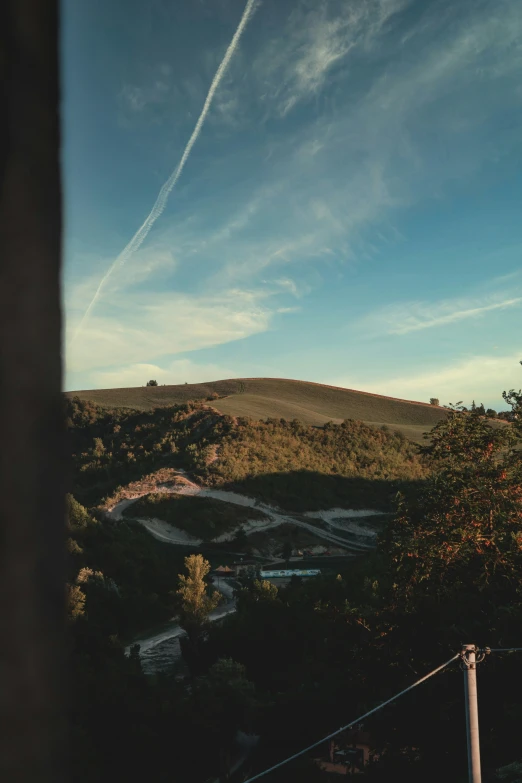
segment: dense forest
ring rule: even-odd
[[[92,506],[116,494],[120,486],[141,478],[147,473],[169,467],[184,467],[205,484],[240,491],[295,511],[334,507],[349,496],[352,507],[366,506],[369,498],[385,511],[391,507],[391,500],[403,484],[420,481],[426,476],[426,465],[418,448],[401,434],[386,427],[376,428],[351,420],[318,428],[283,419],[256,421],[223,415],[206,404],[197,402],[145,411],[126,409],[110,410],[75,398],[67,401],[67,414],[74,467],[74,494],[81,503]]]
[[[73,689],[71,701],[73,779],[83,783],[142,775],[156,781],[225,779],[237,729],[260,736],[259,742],[233,780],[244,780],[360,715],[452,656],[465,641],[493,647],[522,646],[522,395],[510,391],[505,397],[513,412],[511,424],[493,429],[480,411],[451,410],[420,450],[399,435],[350,421],[317,429],[286,421],[253,422],[232,420],[199,403],[145,412],[103,410],[77,400],[68,401],[68,421],[74,465],[73,493],[69,498],[69,618]],[[206,584],[208,569],[203,558],[188,559],[184,578],[183,558],[177,548],[159,544],[133,521],[108,520],[99,508],[125,484],[163,466],[183,466],[207,484],[235,488],[293,509],[327,507],[346,501],[363,504],[369,495],[394,512],[374,552],[352,560],[341,573],[305,581],[294,579],[284,589],[248,576],[237,585],[237,611],[216,624],[205,619],[219,599]],[[462,672],[456,664],[368,720],[376,757],[361,777],[370,781],[466,781]],[[480,668],[481,739],[485,780],[521,780],[515,763],[520,759],[518,727],[522,718],[522,681],[517,654],[492,654]],[[138,629],[177,614],[187,632],[182,645],[187,677],[143,675],[137,647],[126,657],[123,646]],[[329,780],[308,755],[265,777],[268,783]]]

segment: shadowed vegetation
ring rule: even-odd
[[[305,425],[296,420],[272,419],[265,422],[234,418],[219,413],[209,406],[193,403],[171,408],[160,408],[150,411],[110,410],[74,399],[68,402],[69,424],[76,471],[75,495],[83,502],[93,505],[116,491],[118,487],[162,468],[181,467],[191,470],[200,481],[209,485],[238,489],[253,496],[295,511],[314,510],[335,506],[347,508],[365,505],[388,510],[390,499],[404,482],[418,481],[426,476],[427,469],[417,446],[400,433],[349,420],[339,424],[328,423],[321,429]]]
[[[427,470],[417,447],[399,433],[371,427],[355,421],[347,421],[337,425],[331,423],[320,429],[303,425],[296,421],[274,420],[258,422],[241,419],[220,440],[218,460],[198,471],[206,483],[226,486],[294,511],[316,510],[338,506],[342,508],[373,507],[388,511],[391,499],[403,482],[418,481],[425,477]]]
[[[301,470],[282,473],[259,474],[225,484],[224,489],[245,493],[264,502],[278,506],[286,510],[296,512],[316,511],[333,508],[354,509],[371,509],[387,512],[393,508],[394,499],[398,491],[411,492],[422,486],[424,479],[369,479],[353,476],[331,475],[314,471]],[[313,524],[319,524],[316,519]]]
[[[126,515],[133,517],[156,518],[163,520],[184,531],[190,535],[205,540],[210,540],[237,529],[241,524],[251,520],[261,521],[267,518],[260,511],[209,498],[189,497],[168,493],[154,493],[141,498],[127,509]]]

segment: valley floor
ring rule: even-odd
[[[383,518],[382,512],[371,510],[332,509],[299,514],[286,511],[260,502],[248,496],[226,491],[202,487],[189,479],[185,471],[179,470],[171,482],[159,481],[154,489],[163,493],[195,498],[202,497],[254,509],[263,513],[264,521],[255,520],[242,526],[247,535],[258,539],[260,534],[291,525],[312,534],[312,539],[330,544],[330,556],[312,557],[325,551],[325,546],[313,546],[307,552],[306,559],[294,558],[300,565],[326,566],[331,560],[332,567],[348,557],[354,557],[370,550],[375,546],[377,533]],[[135,643],[140,643],[140,654],[144,671],[150,674],[171,668],[174,662],[180,658],[179,638],[183,633],[175,618],[168,623],[136,639]],[[138,522],[152,535],[160,541],[176,545],[194,546],[203,542],[162,519],[133,517]],[[107,517],[114,520],[123,520],[127,511],[141,498],[150,494],[153,488],[149,479],[142,492],[135,487],[129,490],[132,496],[125,497],[106,509]],[[235,611],[234,587],[225,579],[219,579],[216,587],[224,596],[225,602],[212,613],[210,619],[214,622]],[[214,543],[233,540],[236,531],[216,537]],[[275,561],[272,556],[266,560]]]
[[[247,536],[281,526],[290,524],[307,530],[318,538],[354,554],[358,554],[374,545],[379,525],[371,524],[372,518],[381,521],[384,515],[379,511],[368,509],[345,509],[337,508],[300,514],[284,510],[261,502],[251,497],[233,492],[203,487],[188,479],[185,471],[179,471],[175,481],[169,484],[159,483],[156,487],[157,492],[189,497],[209,498],[221,502],[254,509],[262,514],[263,519],[248,520],[237,528],[212,539],[212,543],[220,543],[233,540],[239,529],[243,529]],[[135,517],[151,534],[160,540],[175,544],[197,545],[203,543],[202,539],[193,536],[162,519]],[[152,494],[150,482],[145,490],[134,492],[132,497],[126,497],[106,510],[107,517],[114,519],[122,519],[127,509],[142,497]]]

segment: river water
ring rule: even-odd
[[[172,621],[148,633],[136,638],[125,650],[128,655],[133,644],[140,644],[140,657],[143,670],[146,675],[171,672],[181,660],[180,637],[185,633],[176,620]],[[209,621],[217,621],[234,612],[236,607],[233,586],[221,578],[217,587],[227,601],[213,611],[209,617]]]

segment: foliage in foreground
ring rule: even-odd
[[[492,646],[519,646],[522,621],[522,567],[520,529],[522,518],[522,455],[517,449],[517,429],[493,431],[475,414],[454,413],[436,429],[427,456],[433,471],[420,498],[403,498],[396,518],[382,538],[378,551],[335,579],[326,578],[294,584],[276,593],[257,583],[247,584],[239,596],[237,615],[210,629],[207,651],[210,660],[223,653],[244,664],[258,691],[272,693],[279,707],[262,729],[266,748],[256,770],[292,752],[389,697],[458,651],[463,641]],[[461,673],[455,665],[374,717],[367,724],[380,759],[364,774],[369,780],[438,781],[451,769],[457,780],[464,780],[466,763]],[[518,724],[522,718],[522,679],[515,656],[492,655],[481,667],[480,688],[483,762],[490,774],[518,752]],[[288,767],[282,780],[300,779],[297,770]]]
[[[149,627],[170,617],[176,608],[174,570],[182,566],[183,557],[177,548],[164,545],[154,539],[138,524],[92,518],[72,496],[68,496],[69,564],[68,600],[70,616],[79,618],[98,634],[124,639],[145,627]]]
[[[415,503],[402,496],[395,521],[389,529],[385,546],[396,562],[400,580],[410,594],[427,584],[432,592],[447,591],[449,582],[456,593],[472,583],[481,590],[493,579],[518,586],[522,563],[522,460],[514,448],[517,442],[517,434],[513,428],[492,429],[483,418],[474,413],[465,416],[454,410],[447,421],[436,426],[431,434],[431,445],[426,450],[435,469]],[[465,574],[465,585],[460,581]]]

